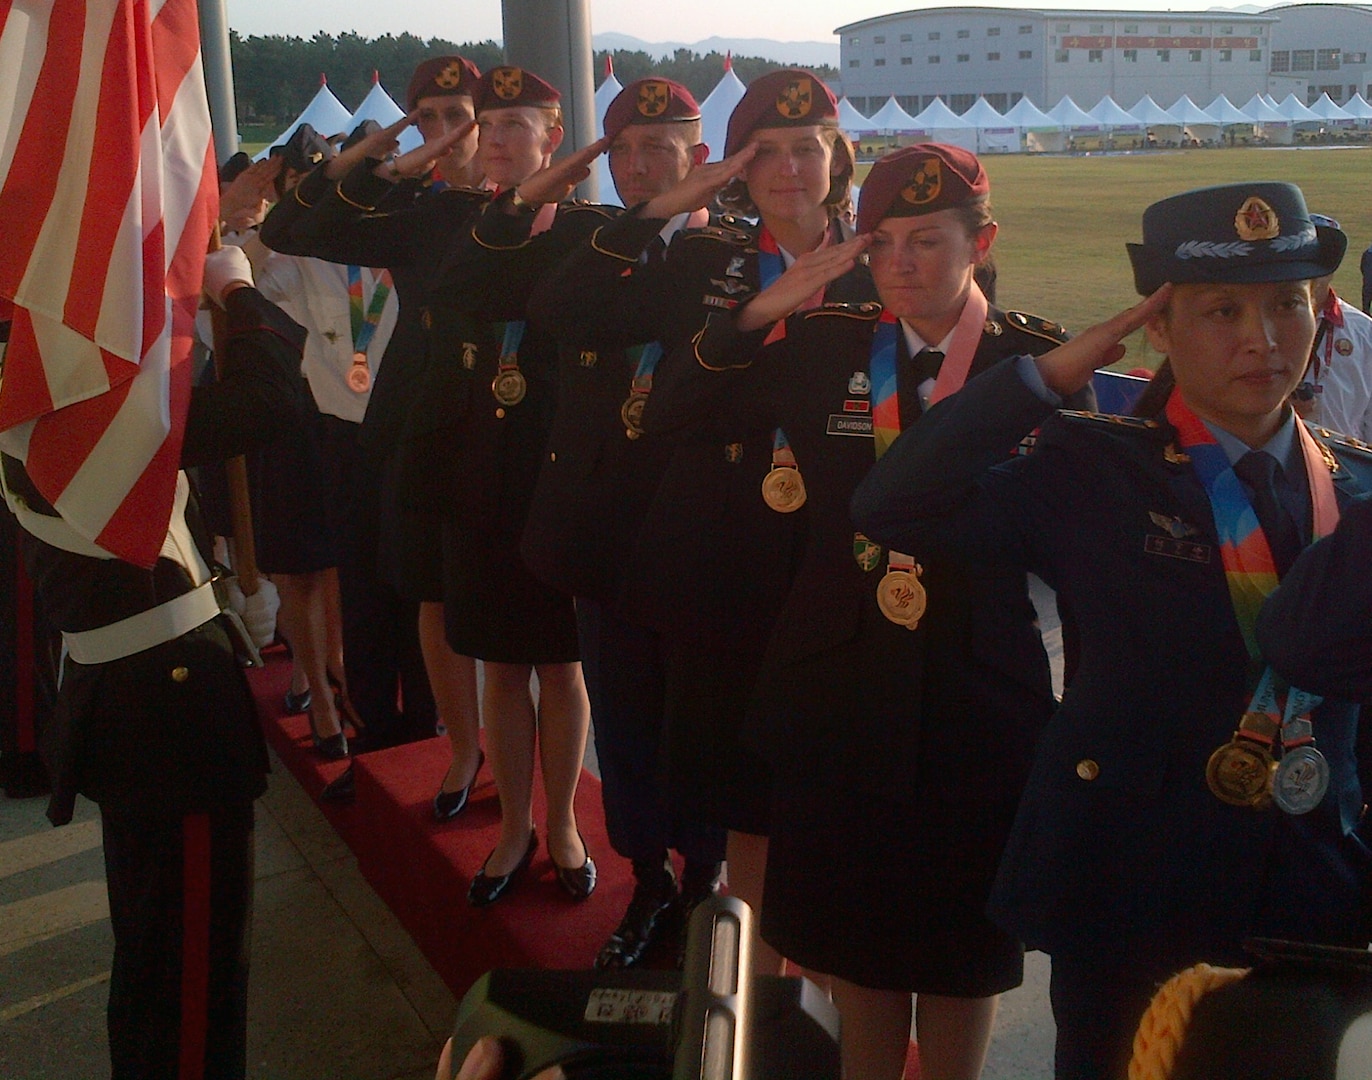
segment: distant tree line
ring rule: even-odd
[[[321,32],[308,39],[275,35],[243,37],[231,30],[231,49],[238,116],[241,124],[280,124],[298,115],[318,90],[320,74],[326,74],[331,91],[348,107],[355,107],[371,88],[374,71],[387,91],[403,106],[403,95],[414,67],[428,57],[456,53],[469,57],[483,71],[504,61],[501,46],[493,41],[459,44],[437,38],[425,40],[408,33],[368,39],[354,33],[332,35]],[[645,52],[616,50],[612,55],[614,74],[623,83],[654,74],[681,82],[702,100],[723,75],[726,57],[716,51],[703,55],[682,47],[669,58],[658,59]],[[743,83],[786,65],[760,57],[733,57],[733,68]],[[607,51],[595,52],[595,78],[597,85],[603,78]],[[837,77],[837,70],[824,66],[814,71],[827,81]]]

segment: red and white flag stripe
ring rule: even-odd
[[[15,315],[0,393],[0,449],[22,458],[37,487],[77,531],[117,557],[150,567],[159,553],[170,515],[189,395],[192,331],[217,193],[208,105],[201,66],[196,0],[0,0],[0,99],[14,103],[0,123],[0,295],[15,300]]]

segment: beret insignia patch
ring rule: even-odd
[[[443,70],[435,76],[434,81],[439,87],[448,90],[454,89],[460,86],[462,80],[463,68],[458,62],[454,61],[445,66]]]
[[[507,101],[517,99],[522,91],[522,70],[518,68],[499,68],[492,72],[492,88],[498,97]]]
[[[802,119],[811,112],[813,101],[813,85],[809,78],[800,77],[789,81],[777,98],[776,107],[781,116],[789,120]]]
[[[921,160],[909,183],[901,190],[900,194],[903,200],[912,205],[923,205],[934,201],[940,196],[942,185],[942,161],[937,158],[932,157]]]
[[[670,90],[666,83],[656,80],[644,82],[639,88],[638,92],[637,111],[646,118],[655,118],[662,115],[666,110],[670,101]]]

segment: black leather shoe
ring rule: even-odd
[[[484,907],[493,903],[506,894],[529,867],[538,848],[538,839],[536,829],[531,834],[526,852],[517,865],[508,874],[497,876],[488,876],[485,871],[485,863],[471,882],[468,893],[469,902],[475,907]]]
[[[634,860],[636,884],[631,901],[620,923],[596,957],[596,968],[627,968],[638,964],[664,928],[663,918],[671,911],[679,896],[675,875],[670,862]]]
[[[321,793],[321,800],[333,802],[349,802],[355,798],[355,779],[353,766],[349,765],[339,776],[325,786]]]
[[[326,760],[339,760],[346,759],[349,755],[347,738],[340,725],[340,731],[330,736],[321,736],[316,726],[313,711],[309,715],[310,729],[314,750]]]
[[[309,710],[312,702],[311,690],[307,688],[298,694],[292,691],[288,690],[284,696],[283,702],[286,715],[293,715],[303,713]]]
[[[597,880],[597,871],[583,837],[578,832],[585,854],[583,865],[575,868],[567,868],[560,866],[554,861],[555,874],[563,889],[575,900],[585,900],[593,893]]]
[[[468,804],[470,794],[485,760],[484,751],[479,751],[477,764],[467,785],[454,792],[446,792],[440,789],[433,799],[433,810],[435,818],[441,822],[450,820],[458,815]]]

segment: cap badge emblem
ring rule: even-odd
[[[495,93],[500,99],[508,101],[517,99],[522,91],[522,70],[518,68],[507,68],[496,68],[492,73],[492,87]]]
[[[937,158],[928,158],[921,161],[910,181],[901,191],[901,197],[908,203],[916,206],[928,204],[937,199],[941,193],[942,179],[941,170],[942,162]]]
[[[670,91],[666,83],[658,80],[651,80],[641,85],[638,92],[637,107],[639,114],[647,118],[655,118],[662,115],[666,111],[670,101]]]
[[[788,120],[802,119],[811,112],[813,91],[812,82],[809,78],[800,77],[789,81],[777,98],[776,107],[779,113]]]
[[[447,90],[455,89],[461,85],[463,70],[461,65],[454,60],[448,64],[435,77],[434,82],[441,88]]]
[[[1256,196],[1251,196],[1242,204],[1235,217],[1235,230],[1240,239],[1246,241],[1272,240],[1280,234],[1280,225],[1276,213],[1267,202]]]

